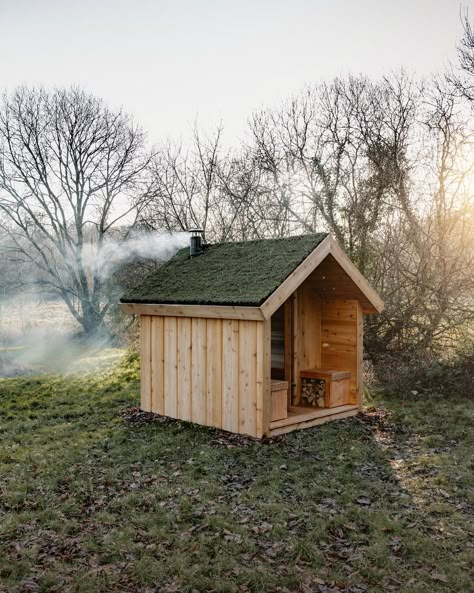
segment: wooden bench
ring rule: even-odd
[[[288,412],[288,382],[286,381],[277,380],[271,379],[271,421],[279,420],[287,418]]]

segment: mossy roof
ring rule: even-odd
[[[219,243],[205,246],[203,255],[191,258],[189,254],[189,248],[182,249],[135,288],[124,295],[121,301],[127,303],[227,305],[242,306],[260,306],[326,237],[325,233],[284,238],[256,240],[241,242]]]

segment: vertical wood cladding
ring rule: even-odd
[[[234,432],[260,437],[268,430],[269,422],[265,391],[270,374],[269,339],[268,322],[261,321],[149,316],[141,315],[141,407],[145,410]]]
[[[321,368],[336,370],[351,370],[351,403],[361,405],[362,387],[362,310],[359,302],[355,300],[348,300],[332,299],[330,300],[322,300],[321,313],[321,337],[322,341],[321,356]]]

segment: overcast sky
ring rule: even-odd
[[[222,119],[228,140],[241,135],[250,112],[263,106],[274,105],[306,84],[345,73],[362,73],[374,76],[402,66],[423,76],[438,71],[456,59],[456,44],[461,33],[460,15],[461,3],[455,0],[238,0],[0,0],[0,33],[1,87],[11,89],[20,84],[58,86],[76,84],[102,97],[112,106],[123,106],[148,132],[153,143],[167,136],[178,138],[197,120],[208,129]],[[474,14],[474,0],[464,0],[462,5]]]

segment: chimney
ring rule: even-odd
[[[190,241],[190,256],[195,257],[201,255],[203,252],[203,233],[204,233],[203,229],[194,228],[189,230],[191,234]]]

